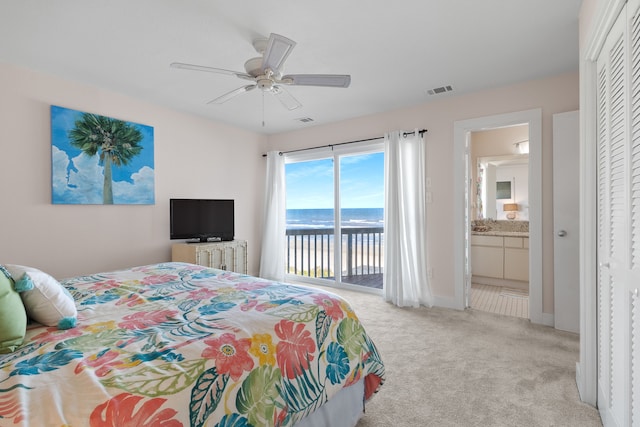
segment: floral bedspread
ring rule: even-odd
[[[336,295],[315,289],[272,282],[249,276],[182,263],[165,263],[69,279],[62,283],[75,298],[78,309],[78,327],[66,331],[36,325],[29,328],[24,345],[14,353],[0,356],[0,425],[51,426],[235,426],[290,426],[315,410],[343,388],[365,378],[365,399],[376,392],[384,380],[384,367],[377,350],[348,304]]]

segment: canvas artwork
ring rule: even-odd
[[[496,199],[510,199],[511,197],[511,182],[509,181],[501,181],[496,183]]]
[[[52,105],[51,110],[52,156],[52,204],[155,204],[154,146],[154,136],[153,127]]]

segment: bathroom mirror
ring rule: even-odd
[[[508,219],[503,209],[504,204],[518,204],[518,211],[513,216],[519,220],[528,220],[528,154],[516,154],[512,155],[481,157],[477,157],[476,200],[476,219],[485,219],[489,218],[501,220]]]

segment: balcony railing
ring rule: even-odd
[[[364,228],[352,227],[341,229],[341,282],[357,284],[381,289],[384,257],[383,249],[384,227],[374,227]],[[334,238],[334,229],[316,228],[314,229],[289,229],[285,232],[287,237],[286,254],[286,271],[290,274],[312,277],[331,279],[335,279]]]

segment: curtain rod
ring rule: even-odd
[[[293,150],[279,152],[279,155],[303,151],[316,149],[321,148],[325,148],[350,144],[363,142],[372,141],[385,138],[381,136],[372,138],[357,140],[345,142],[320,146],[306,148]],[[401,136],[405,137],[410,134],[414,134],[416,131],[411,131],[409,132],[403,132]],[[429,130],[425,129],[422,129],[417,131],[420,134],[421,136]],[[266,157],[268,154],[262,154],[262,157]]]

